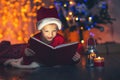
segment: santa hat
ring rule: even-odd
[[[53,23],[57,25],[59,30],[61,29],[62,25],[61,21],[59,19],[58,14],[56,8],[47,8],[41,7],[37,12],[37,22],[38,20],[37,25],[37,29],[40,30],[46,25],[50,24],[54,24]]]

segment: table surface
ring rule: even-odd
[[[103,68],[97,68],[95,67],[91,68],[87,68],[86,65],[86,60],[84,56],[81,56],[81,60],[80,63],[79,63],[75,66],[69,66],[53,67],[42,67],[38,69],[31,69],[33,70],[26,69],[28,70],[24,69],[18,69],[6,67],[2,67],[1,65],[0,70],[0,80],[120,80],[120,54],[118,53],[114,54],[112,54],[106,55],[107,54],[102,55],[105,59],[105,63]]]

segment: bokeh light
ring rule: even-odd
[[[39,10],[41,6],[45,6],[46,4],[41,0],[1,0],[0,3],[0,41],[7,40],[11,42],[13,44],[23,43],[27,43],[28,40],[31,35],[36,32],[35,23],[36,25],[36,11],[38,8]],[[53,7],[51,4],[50,7]]]

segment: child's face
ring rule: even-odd
[[[42,35],[44,38],[45,39],[48,41],[52,41],[55,36],[56,36],[58,29],[57,25],[55,24],[49,24],[45,26],[44,26],[41,31],[42,31]]]

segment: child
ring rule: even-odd
[[[58,30],[60,30],[62,26],[62,24],[60,20],[58,18],[54,17],[44,17],[42,18],[37,23],[37,28],[40,32],[34,35],[33,37],[34,37],[44,42],[45,43],[54,47],[60,45],[60,44],[64,44],[65,42],[63,36],[62,37],[59,33],[58,35]],[[21,68],[35,68],[40,67],[40,64],[36,62],[33,60],[32,61],[32,57],[35,53],[34,51],[28,48],[26,48],[25,51],[25,56],[23,58],[17,59],[8,60],[5,64],[9,64],[8,63],[14,67]],[[79,62],[80,58],[80,56],[76,51],[76,53],[73,57],[73,59],[72,57],[73,62]],[[28,42],[28,46],[29,48],[29,44],[31,41],[30,39]]]

